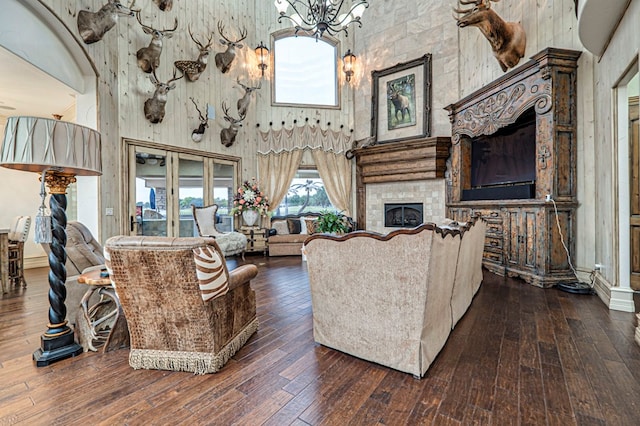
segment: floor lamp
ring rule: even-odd
[[[76,175],[96,176],[101,174],[101,142],[99,133],[89,128],[66,122],[44,118],[28,117],[11,117],[7,120],[0,159],[0,165],[7,168],[32,172],[44,173],[44,179],[51,195],[50,199],[52,240],[50,253],[48,258],[50,267],[49,277],[49,308],[47,329],[41,337],[41,347],[34,352],[33,358],[37,366],[45,366],[56,361],[80,354],[83,348],[76,343],[73,329],[67,324],[65,303],[66,295],[66,226],[67,186],[76,181]]]

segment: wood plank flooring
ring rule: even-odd
[[[37,369],[31,359],[47,320],[47,269],[27,270],[28,289],[14,289],[0,299],[0,424],[51,425],[231,425],[467,425],[640,425],[640,349],[634,341],[634,314],[608,311],[596,296],[573,295],[554,290],[531,287],[518,280],[499,277],[485,271],[485,281],[469,309],[422,380],[318,345],[313,342],[311,303],[305,266],[299,257],[268,258],[248,255],[245,262],[256,263],[261,271],[252,284],[256,292],[260,329],[218,374],[197,376],[187,373],[130,369],[127,348],[103,354],[87,353]]]

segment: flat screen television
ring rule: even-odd
[[[535,196],[536,166],[536,137],[535,112],[531,109],[521,115],[514,124],[501,129],[494,134],[475,138],[471,145],[471,190],[464,191],[463,199],[472,199],[531,198]]]

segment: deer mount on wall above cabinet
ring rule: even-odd
[[[217,53],[215,56],[215,60],[216,66],[222,73],[226,73],[230,68],[235,58],[236,54],[235,49],[243,49],[243,44],[239,43],[247,37],[247,30],[244,26],[240,33],[240,38],[232,41],[224,35],[224,26],[221,21],[218,21],[218,30],[221,37],[220,43],[227,46],[226,51]]]
[[[133,16],[138,10],[133,9],[136,0],[133,0],[128,7],[121,4],[119,0],[110,0],[98,11],[94,13],[86,10],[82,10],[78,12],[77,24],[79,33],[81,37],[86,44],[94,43],[101,40],[106,33],[116,24],[118,16]]]
[[[454,8],[454,12],[463,16],[453,18],[457,20],[457,26],[461,28],[468,26],[476,26],[489,41],[494,54],[500,65],[503,71],[516,66],[524,55],[526,47],[526,35],[521,24],[516,22],[506,22],[495,12],[491,8],[491,2],[497,2],[500,0],[460,0],[460,4],[465,5],[475,5],[469,9]]]
[[[184,73],[177,78],[175,69],[172,78],[165,83],[161,82],[157,77],[154,69],[150,78],[150,79],[156,88],[153,96],[145,101],[144,108],[145,118],[149,120],[152,123],[161,123],[165,115],[165,107],[168,96],[168,92],[176,87],[176,85],[171,83],[184,77]]]
[[[148,46],[141,48],[137,51],[137,62],[139,67],[146,73],[151,73],[153,69],[157,69],[159,66],[160,56],[162,52],[164,38],[171,38],[178,25],[178,18],[175,19],[174,27],[171,29],[158,30],[144,24],[142,22],[140,18],[140,13],[138,10],[136,17],[144,32],[152,37]]]
[[[187,76],[187,80],[192,82],[198,80],[201,74],[206,69],[211,46],[212,44],[213,33],[208,37],[207,44],[204,44],[194,37],[189,27],[189,34],[192,40],[197,46],[199,50],[199,56],[195,61],[185,60],[175,61],[174,63],[175,67],[179,69]]]

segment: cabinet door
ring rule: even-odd
[[[507,266],[517,268],[536,269],[537,239],[538,223],[536,209],[516,208],[512,209],[507,209],[505,217],[505,251]]]

